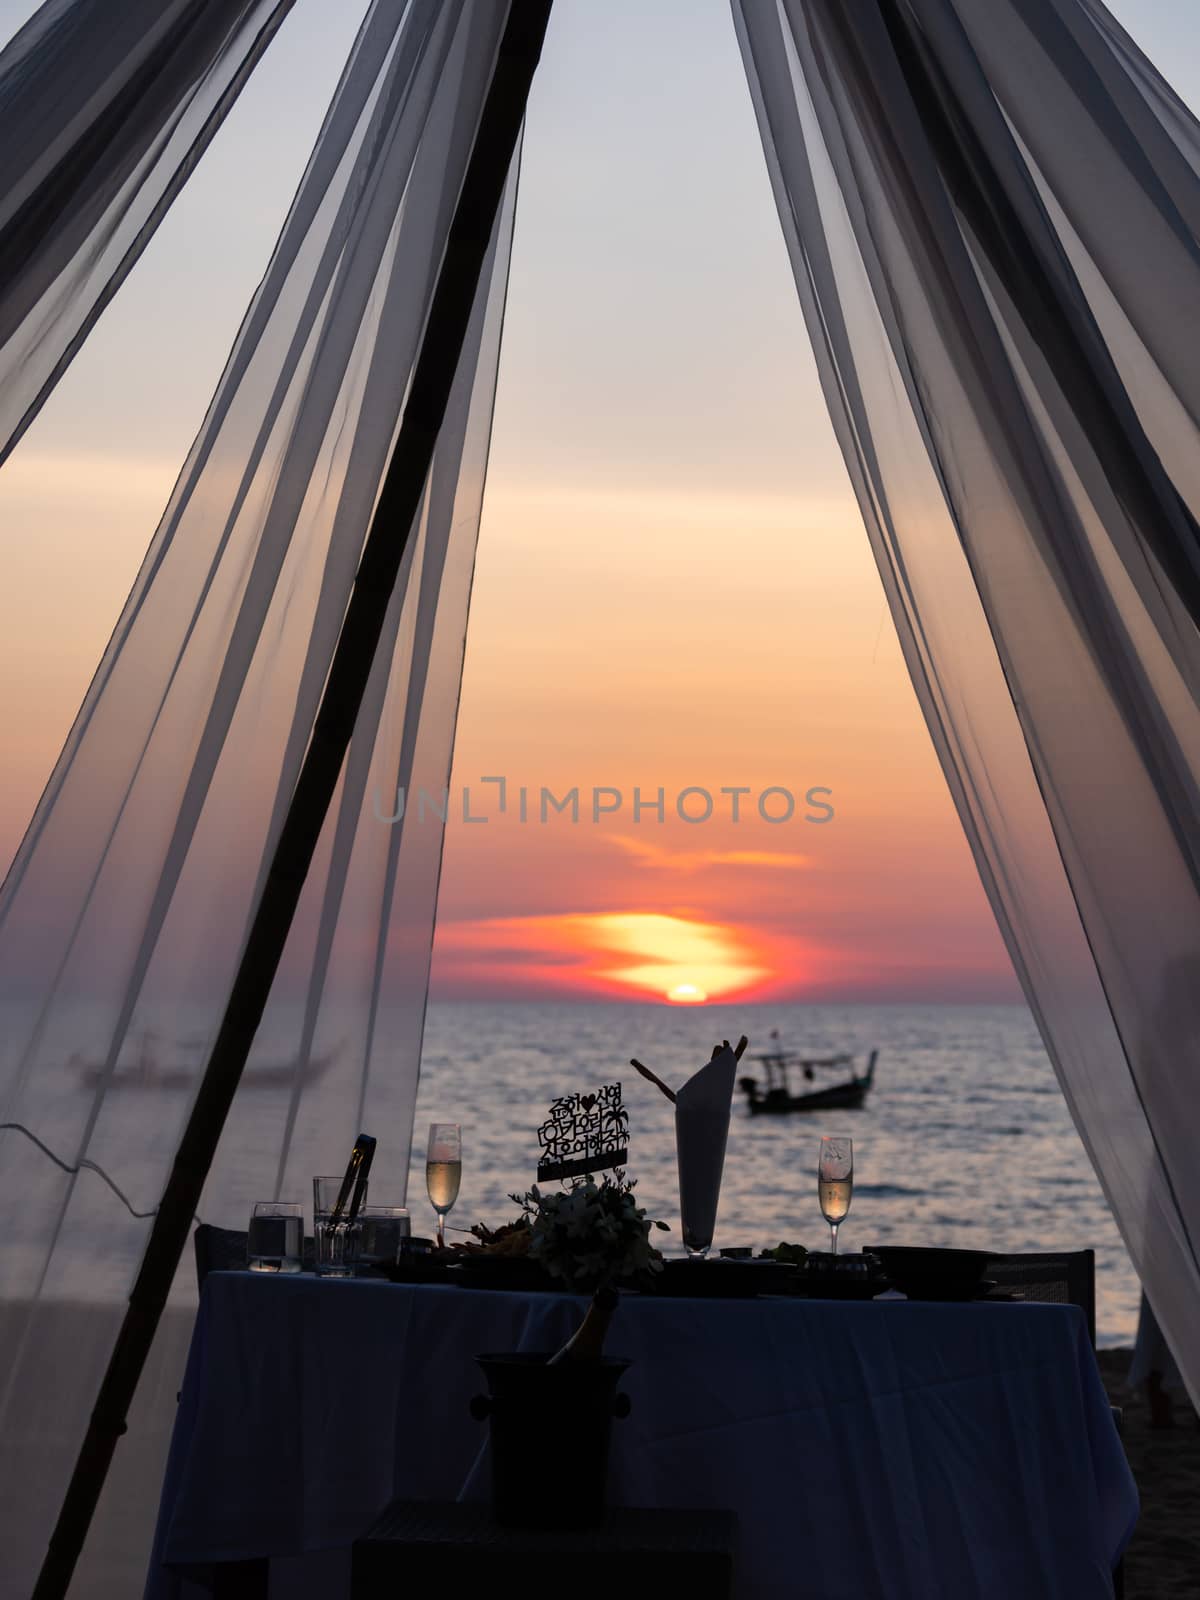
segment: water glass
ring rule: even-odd
[[[344,1181],[340,1175],[313,1178],[315,1268],[317,1275],[331,1277],[352,1277],[358,1259],[362,1232],[361,1215],[352,1222],[348,1221],[344,1210],[335,1222],[333,1212]]]
[[[253,1207],[248,1229],[247,1242],[248,1267],[251,1271],[292,1274],[302,1271],[303,1212],[300,1204],[273,1202],[256,1203]]]
[[[361,1238],[358,1258],[365,1263],[391,1264],[397,1262],[402,1246],[401,1241],[411,1236],[411,1218],[406,1207],[374,1205],[364,1207],[361,1213]]]

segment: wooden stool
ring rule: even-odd
[[[394,1600],[401,1595],[544,1592],[566,1588],[571,1576],[585,1581],[589,1593],[617,1593],[625,1600],[660,1600],[674,1593],[686,1593],[690,1600],[730,1600],[738,1519],[731,1511],[636,1508],[610,1508],[600,1528],[562,1532],[504,1528],[493,1522],[488,1505],[400,1501],[391,1504],[353,1549],[352,1600]]]

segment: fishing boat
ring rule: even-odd
[[[68,1066],[78,1073],[87,1087],[93,1089],[102,1085],[115,1088],[190,1089],[195,1087],[202,1073],[203,1059],[199,1055],[194,1062],[163,1063],[152,1045],[153,1035],[148,1032],[142,1035],[139,1057],[135,1062],[110,1069],[102,1062],[85,1060],[78,1051],[68,1058]],[[286,1061],[269,1061],[247,1066],[240,1081],[246,1088],[275,1089],[294,1086],[298,1073],[297,1062]],[[324,1074],[335,1059],[336,1051],[310,1057],[299,1073],[305,1082],[311,1082]],[[186,1052],[202,1049],[205,1041],[193,1041],[178,1047]]]
[[[864,1073],[856,1073],[853,1055],[845,1052],[825,1057],[808,1057],[784,1052],[777,1042],[778,1035],[772,1034],[776,1047],[769,1052],[753,1057],[763,1068],[764,1081],[748,1076],[739,1078],[739,1086],[746,1094],[750,1113],[754,1115],[860,1109],[873,1082],[878,1050],[871,1050]],[[807,1082],[816,1084],[816,1072],[831,1069],[846,1072],[849,1076],[824,1088],[814,1088],[798,1094],[791,1094],[789,1072],[798,1070]]]

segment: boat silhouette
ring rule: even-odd
[[[117,1066],[109,1072],[104,1062],[84,1060],[80,1052],[73,1053],[66,1064],[78,1073],[86,1087],[97,1088],[102,1084],[115,1088],[194,1089],[202,1074],[206,1058],[203,1054],[194,1062],[164,1062],[150,1044],[154,1036],[147,1031],[142,1037],[140,1054],[136,1062]],[[320,1056],[312,1056],[302,1067],[295,1061],[266,1061],[246,1066],[240,1082],[246,1087],[268,1089],[292,1086],[298,1073],[306,1083],[323,1075],[332,1064],[338,1052],[330,1051]],[[177,1048],[206,1051],[207,1041],[197,1039],[185,1042]]]
[[[748,1108],[752,1115],[860,1109],[873,1082],[878,1050],[871,1050],[864,1073],[856,1072],[852,1053],[839,1053],[824,1057],[808,1057],[784,1051],[779,1043],[779,1035],[774,1031],[771,1036],[775,1046],[771,1051],[752,1057],[763,1068],[764,1082],[750,1075],[739,1078],[738,1085],[747,1096]],[[788,1074],[793,1070],[801,1072],[807,1082],[814,1083],[817,1070],[842,1069],[850,1074],[843,1081],[797,1094],[791,1094]]]

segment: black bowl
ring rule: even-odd
[[[885,1245],[873,1247],[870,1253],[876,1256],[894,1287],[911,1299],[969,1299],[981,1285],[989,1258],[985,1251]]]

